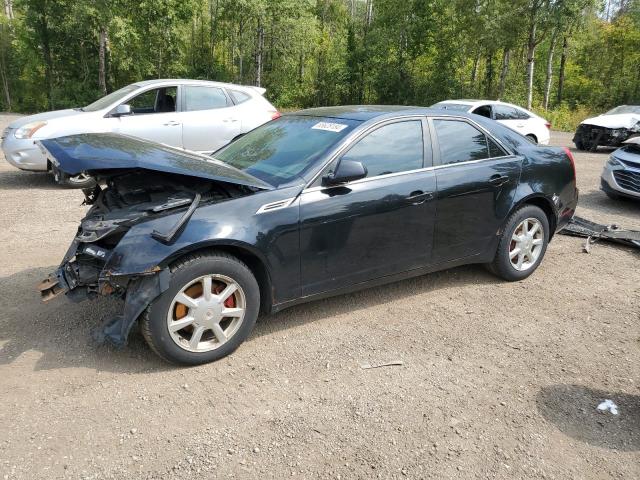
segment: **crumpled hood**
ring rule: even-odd
[[[33,115],[25,116],[13,121],[9,124],[9,128],[16,129],[21,127],[29,123],[37,121],[50,121],[55,120],[74,115],[82,115],[85,113],[78,110],[68,109],[60,110],[41,113]]]
[[[592,125],[608,128],[630,128],[640,122],[640,114],[629,113],[628,114],[624,114],[602,115],[584,120],[582,123]]]
[[[138,169],[172,173],[254,187],[271,191],[274,187],[255,177],[213,158],[134,137],[112,133],[87,133],[37,141],[49,159],[62,171],[70,175],[76,175],[84,171],[93,175],[113,170],[122,171]]]

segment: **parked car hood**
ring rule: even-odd
[[[157,171],[208,179],[270,190],[274,187],[257,178],[220,161],[207,156],[130,136],[112,133],[88,133],[41,140],[37,142],[51,161],[61,170],[70,175],[76,175],[82,172],[92,174],[103,173],[110,170],[120,171],[137,169]]]
[[[584,120],[582,123],[597,126],[608,128],[631,128],[640,122],[640,115],[632,113],[626,114],[602,115]]]
[[[55,120],[75,115],[82,115],[86,113],[79,110],[69,109],[60,110],[41,113],[22,117],[14,121],[9,124],[9,128],[16,129],[21,127],[29,123],[37,121],[48,121]]]

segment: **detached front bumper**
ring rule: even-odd
[[[122,314],[115,316],[93,332],[93,337],[100,343],[109,342],[118,347],[123,347],[126,343],[131,328],[140,315],[154,299],[168,288],[170,274],[168,269],[158,269],[127,275],[119,275],[104,271],[103,267],[110,254],[109,250],[90,244],[83,243],[76,239],[70,247],[59,268],[37,286],[43,301],[47,302],[63,294],[76,303],[99,295],[124,297],[124,306]]]

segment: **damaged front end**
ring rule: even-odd
[[[626,140],[640,135],[640,123],[630,128],[621,127],[619,128],[613,128],[596,125],[586,124],[584,123],[579,125],[575,134],[573,140],[577,147],[581,149],[594,151],[599,146],[620,147]]]
[[[145,251],[135,247],[117,248],[134,227],[150,221],[159,226],[146,236],[161,244],[168,245],[177,239],[198,207],[253,194],[260,189],[262,185],[252,185],[250,176],[238,179],[242,172],[231,171],[234,179],[223,177],[224,167],[215,162],[203,166],[205,160],[141,140],[117,137],[119,150],[115,151],[109,137],[87,135],[84,142],[78,141],[79,134],[65,144],[71,137],[42,141],[42,145],[48,156],[56,155],[56,163],[70,175],[92,162],[87,170],[98,182],[94,188],[84,190],[84,204],[92,206],[81,221],[78,230],[58,269],[37,286],[44,302],[64,294],[74,302],[101,296],[115,296],[124,300],[123,313],[108,321],[94,336],[99,341],[108,341],[119,347],[125,344],[129,331],[139,316],[155,298],[168,288],[170,274],[167,266],[153,265],[140,271],[121,273],[117,268],[126,256],[145,256]],[[122,162],[122,154],[155,156],[156,162],[131,160],[131,168],[124,168],[121,163],[111,162],[106,158],[96,165],[96,149],[104,154],[106,148]],[[169,161],[178,159],[181,170]]]

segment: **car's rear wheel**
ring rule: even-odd
[[[250,269],[236,257],[220,252],[191,255],[181,260],[172,267],[169,288],[151,304],[142,317],[142,332],[147,342],[158,355],[171,363],[193,365],[215,361],[233,352],[247,337],[253,328],[259,312],[260,294],[257,282]]]
[[[528,139],[533,143],[536,144],[538,144],[538,141],[536,136],[532,134],[527,134],[526,137]]]
[[[526,278],[536,270],[543,258],[547,247],[549,236],[549,223],[546,215],[538,206],[526,205],[512,214],[507,221],[504,230],[500,239],[494,260],[489,266],[489,270],[507,281],[517,281]]]

